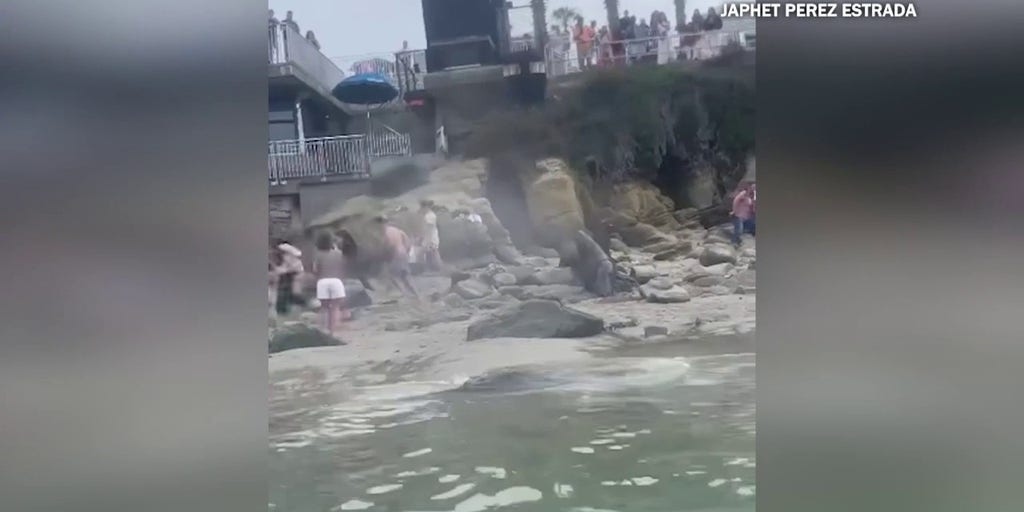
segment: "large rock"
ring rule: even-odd
[[[554,301],[531,300],[501,309],[487,317],[472,323],[468,328],[467,337],[469,341],[488,338],[512,337],[519,338],[577,338],[597,335],[604,331],[604,323],[601,319],[582,312],[567,308]]]
[[[536,299],[557,301],[566,304],[574,303],[593,298],[593,295],[583,288],[577,286],[561,284],[552,284],[554,285],[532,286],[522,287],[519,299],[523,300]]]
[[[620,184],[614,186],[609,202],[610,207],[620,213],[641,223],[647,224],[662,230],[667,230],[671,231],[679,228],[679,223],[674,215],[675,204],[655,186],[648,181],[634,181]]]
[[[480,299],[489,296],[493,290],[491,286],[476,279],[468,279],[459,282],[454,285],[452,291],[467,300],[471,300]]]
[[[523,177],[523,188],[530,219],[533,225],[538,241],[547,246],[554,246],[560,241],[585,227],[584,214],[576,190],[576,183],[565,162],[558,159],[546,159],[536,162],[536,172],[532,175]]]
[[[723,263],[728,263],[735,264],[737,259],[735,251],[732,247],[720,244],[716,244],[706,246],[700,255],[699,262],[706,267]]]
[[[269,340],[269,352],[274,353],[301,348],[345,345],[342,341],[312,327],[300,322],[290,322],[275,330]]]
[[[686,255],[693,250],[692,242],[686,241],[684,242],[679,242],[668,248],[655,254],[653,257],[654,260],[659,261],[671,260]]]
[[[510,273],[505,272],[494,275],[492,278],[493,284],[497,287],[503,287],[516,285],[518,281],[517,280],[516,276]]]
[[[686,289],[677,286],[666,290],[662,290],[647,286],[641,287],[641,292],[647,301],[653,303],[665,304],[674,303],[682,303],[690,300],[690,296]]]
[[[658,276],[658,273],[655,267],[650,265],[636,265],[629,274],[640,284],[644,284]]]
[[[646,285],[645,288],[649,289],[666,290],[670,289],[674,286],[674,282],[670,278],[664,277],[659,277],[649,281]]]
[[[501,245],[494,248],[494,254],[501,263],[512,265],[518,265],[522,263],[523,259],[523,255],[513,245],[509,244],[510,245]]]
[[[537,271],[534,267],[526,266],[516,266],[514,267],[507,267],[506,272],[513,275],[516,280],[516,284],[525,284],[533,274]]]
[[[524,284],[535,285],[555,285],[559,284],[566,285],[577,283],[577,280],[571,268],[553,268],[541,270],[529,276],[524,280]]]

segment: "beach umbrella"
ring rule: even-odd
[[[333,88],[332,95],[340,101],[344,103],[363,105],[377,105],[386,103],[397,97],[399,92],[384,75],[377,73],[360,73],[344,79]]]

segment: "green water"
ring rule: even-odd
[[[430,383],[357,385],[318,376],[278,377],[272,397],[270,508],[279,511],[367,510],[404,512],[451,511],[712,511],[753,510],[755,497],[754,356],[750,353],[679,357],[680,348],[632,351],[575,365],[533,369],[480,391],[433,391],[452,384]]]

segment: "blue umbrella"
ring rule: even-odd
[[[387,103],[398,96],[398,90],[390,83],[386,77],[378,73],[359,73],[346,78],[336,85],[332,91],[333,96],[343,103],[370,105]]]

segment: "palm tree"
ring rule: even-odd
[[[674,0],[675,5],[675,9],[676,31],[683,31],[681,29],[687,25],[686,2],[685,0]]]
[[[534,40],[538,50],[543,56],[545,51],[547,41],[546,0],[532,0],[530,2],[533,18]]]
[[[605,4],[608,20],[608,29],[613,34],[618,34],[619,10],[619,5],[618,0],[605,0]]]
[[[569,7],[559,7],[552,12],[552,17],[558,21],[562,25],[563,30],[567,30],[569,26],[580,14],[576,9]]]

